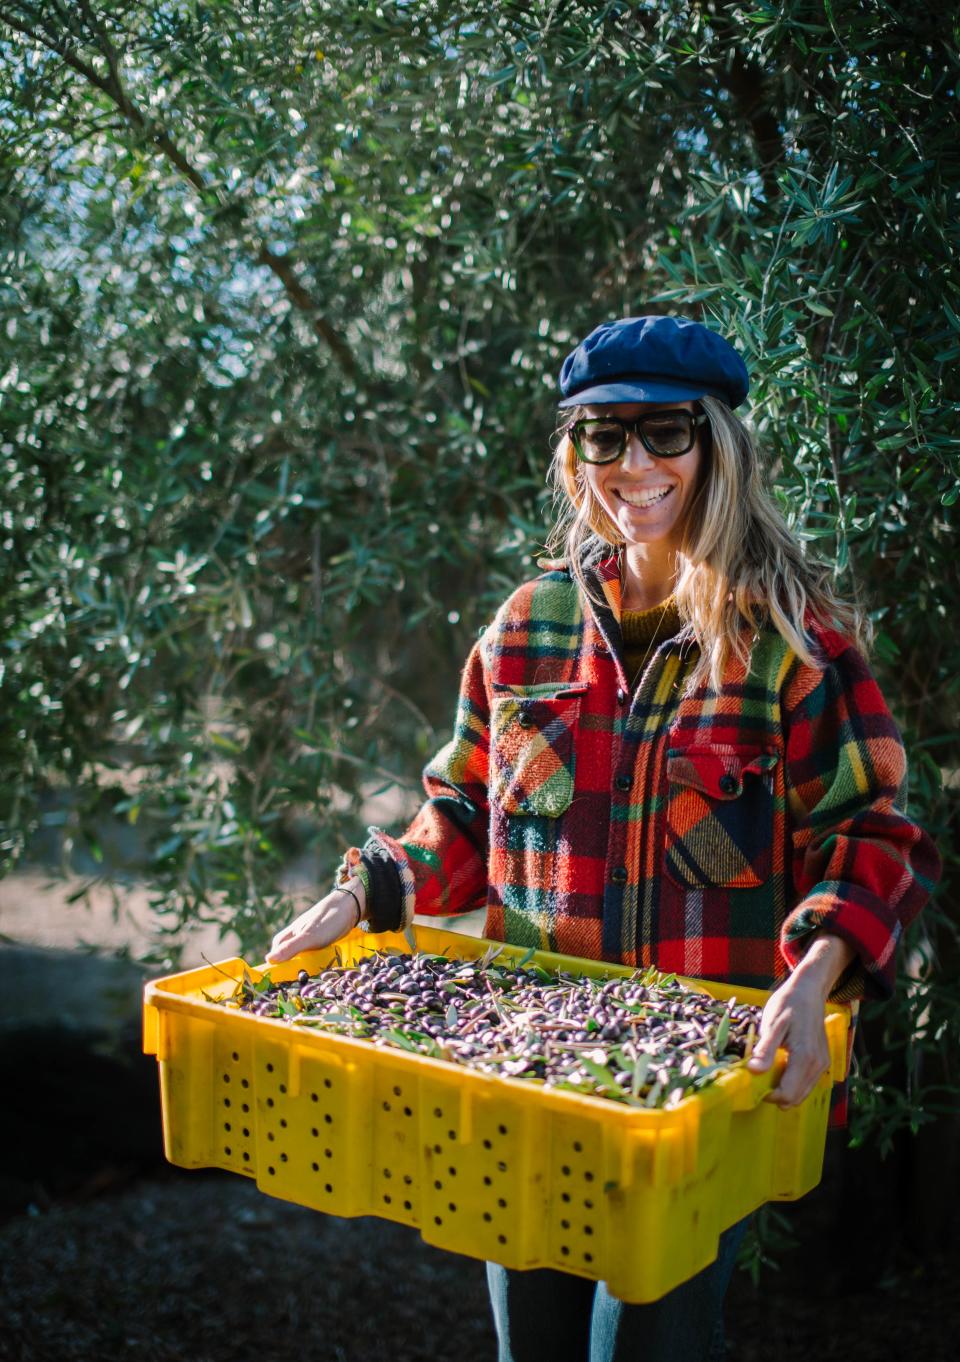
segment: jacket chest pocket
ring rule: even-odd
[[[667,876],[684,887],[755,888],[765,883],[772,871],[774,796],[773,785],[775,769],[780,758],[777,752],[721,746],[694,746],[668,751],[667,759],[666,841],[664,863]]]
[[[533,687],[523,693],[514,692],[495,696],[491,712],[490,799],[507,813],[557,817],[570,806],[574,789],[576,742],[581,700],[586,687],[539,695]]]

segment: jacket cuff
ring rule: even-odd
[[[865,997],[880,1000],[887,1000],[893,995],[895,980],[895,953],[902,931],[899,920],[890,921],[891,911],[871,894],[855,885],[839,882],[823,882],[816,886],[786,919],[781,930],[780,951],[792,970],[802,961],[809,935],[821,929],[847,940],[858,956],[842,973],[829,995],[829,1002],[846,1002]]]
[[[374,932],[406,930],[412,924],[415,910],[416,890],[413,872],[403,847],[395,840],[378,828],[371,826],[367,830],[369,835],[361,853],[362,859],[370,874],[371,889],[367,919],[367,929]]]

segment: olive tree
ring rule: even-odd
[[[321,892],[375,785],[415,808],[423,762],[448,734],[458,672],[476,632],[514,583],[533,573],[552,513],[544,484],[559,365],[575,339],[604,317],[677,309],[734,337],[753,371],[752,411],[777,497],[797,534],[871,614],[877,634],[873,661],[909,743],[912,809],[938,838],[947,866],[942,890],[910,933],[895,1005],[864,1015],[884,1043],[857,1075],[853,1135],[886,1145],[955,1102],[958,1031],[955,821],[960,647],[954,621],[960,304],[956,258],[956,39],[949,7],[903,13],[879,0],[632,3],[288,0],[0,0],[0,174],[3,190],[0,403],[5,484],[0,575],[3,858],[13,870],[51,821],[95,856],[105,814],[138,828],[154,897],[159,961],[174,960],[166,938],[184,922],[215,919],[256,953],[292,908],[281,874],[293,855],[313,852]]]

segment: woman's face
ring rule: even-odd
[[[696,443],[688,453],[672,458],[660,458],[649,453],[633,431],[628,434],[627,445],[622,458],[607,464],[581,463],[586,481],[627,544],[636,543],[656,543],[673,550],[679,549],[685,515],[696,491],[702,459],[702,427],[698,427]],[[605,404],[585,407],[585,415],[592,417],[612,415],[627,419],[662,409],[684,409],[694,413],[695,405],[692,401],[662,403]]]

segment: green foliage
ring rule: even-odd
[[[759,1208],[752,1216],[738,1250],[737,1265],[748,1273],[755,1288],[759,1286],[764,1269],[780,1271],[780,1258],[797,1246],[797,1238],[787,1217],[770,1202]]]
[[[2,460],[0,821],[6,869],[20,862],[48,820],[95,857],[105,811],[134,825],[149,847],[160,951],[180,923],[206,917],[233,927],[254,954],[292,908],[280,876],[293,854],[314,848],[325,886],[372,779],[416,802],[420,767],[449,731],[456,676],[478,627],[532,565],[550,518],[544,483],[558,365],[575,340],[603,317],[671,309],[715,323],[739,342],[753,371],[752,408],[783,509],[795,529],[869,608],[878,631],[874,663],[909,740],[912,807],[937,837],[948,866],[942,893],[910,934],[900,992],[882,1016],[890,1052],[907,1056],[907,1087],[861,1069],[852,1118],[856,1139],[919,1123],[956,1089],[958,935],[953,899],[960,645],[954,623],[960,301],[956,260],[956,40],[950,6],[910,11],[874,3],[599,3],[289,0],[80,0],[74,5],[0,0],[0,178],[5,206],[0,284]]]

